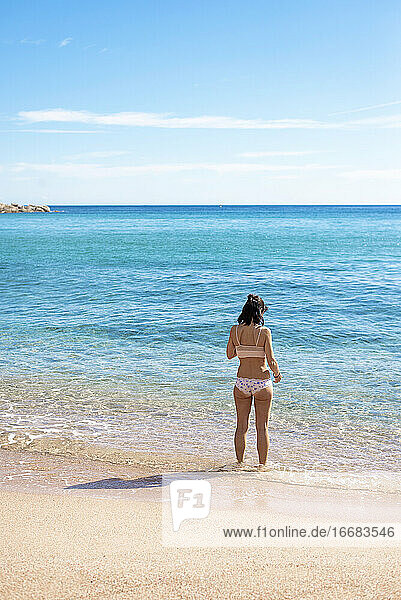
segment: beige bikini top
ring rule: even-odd
[[[258,344],[262,328],[260,325],[259,331],[255,345],[241,345],[238,336],[238,324],[236,327],[236,333],[237,345],[235,346],[237,355],[239,359],[255,357],[260,358],[265,358],[266,357],[264,346],[258,346]]]

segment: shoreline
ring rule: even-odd
[[[47,490],[51,493],[60,493],[61,482],[68,481],[71,485],[105,473],[117,478],[160,477],[170,474],[210,473],[212,477],[219,473],[228,475],[238,472],[234,458],[222,455],[219,459],[201,455],[167,452],[163,453],[152,451],[125,449],[94,444],[71,443],[69,439],[63,444],[55,446],[46,442],[46,438],[42,438],[43,443],[29,445],[22,448],[0,447],[0,488],[31,492]],[[258,478],[264,481],[266,485],[277,485],[307,489],[334,491],[338,493],[354,493],[364,497],[386,499],[390,502],[401,502],[401,473],[392,471],[362,471],[330,470],[282,468],[269,461],[266,470],[259,472],[253,459],[247,459],[240,471],[242,478]]]
[[[18,451],[0,449],[0,492],[24,494],[32,496],[39,495],[100,498],[112,500],[126,499],[161,504],[166,501],[165,491],[171,481],[179,479],[189,480],[208,480],[212,484],[215,509],[247,511],[250,505],[257,510],[267,506],[273,514],[286,515],[290,518],[299,513],[318,518],[329,516],[335,519],[341,506],[341,514],[350,518],[385,521],[397,520],[401,504],[401,494],[384,492],[360,487],[341,487],[337,485],[321,485],[321,481],[302,478],[290,480],[275,477],[274,471],[259,472],[254,468],[236,470],[232,465],[215,466],[195,461],[184,455],[174,457],[165,455],[162,468],[159,454],[156,468],[152,461],[155,456],[151,453],[139,453],[135,464],[117,464],[104,460],[95,460],[73,456],[68,457],[36,452]]]

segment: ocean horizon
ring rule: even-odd
[[[2,359],[0,447],[87,456],[91,447],[96,458],[126,462],[133,453],[183,454],[207,459],[215,465],[233,460],[235,410],[232,395],[238,360],[227,361],[225,350],[231,324],[235,323],[248,293],[258,293],[269,306],[264,323],[272,330],[274,348],[284,378],[276,385],[270,423],[270,469],[289,478],[304,470],[324,475],[326,481],[341,483],[340,472],[357,478],[358,485],[373,478],[381,489],[393,489],[399,469],[399,405],[401,384],[399,299],[401,288],[401,205],[225,205],[50,205],[55,214],[12,214],[0,216],[0,289],[1,293],[0,332]],[[251,427],[248,444],[249,464],[256,462],[255,437]]]

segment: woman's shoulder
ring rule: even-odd
[[[266,326],[262,326],[261,328],[261,332],[262,331],[266,333],[266,335],[271,335],[271,330]]]

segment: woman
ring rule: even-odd
[[[231,329],[227,347],[227,355],[229,359],[238,356],[240,363],[234,388],[234,394],[237,416],[237,424],[234,441],[237,460],[237,466],[241,466],[243,462],[252,398],[254,398],[257,435],[257,447],[259,458],[259,468],[263,469],[266,463],[269,443],[269,439],[267,430],[273,392],[273,388],[268,365],[274,374],[274,382],[278,383],[282,379],[278,365],[273,352],[271,331],[264,324],[263,315],[266,309],[263,300],[258,296],[250,294],[238,319],[238,325],[234,325]]]

